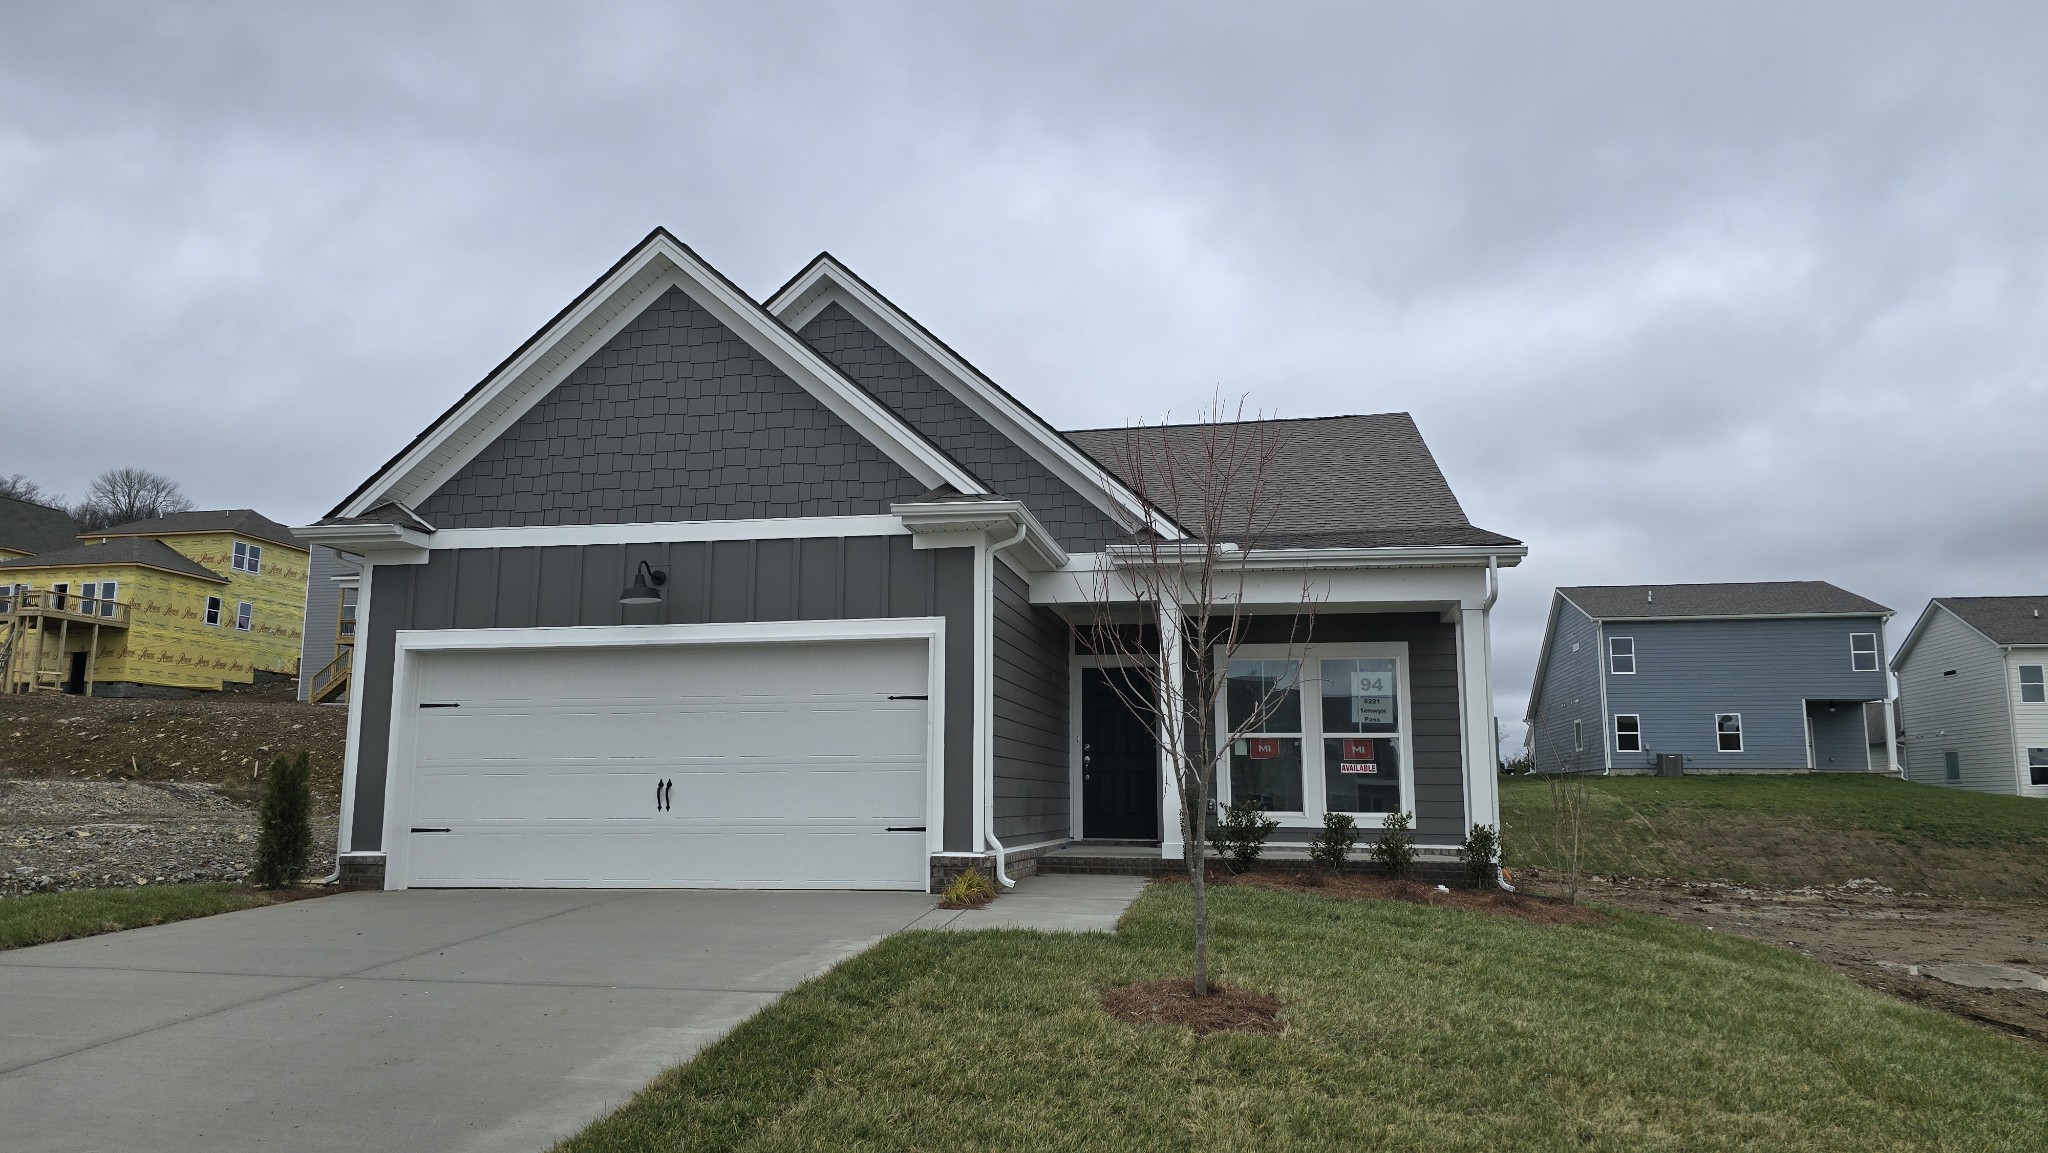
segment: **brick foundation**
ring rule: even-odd
[[[351,853],[342,855],[339,859],[337,884],[344,889],[384,889],[386,857],[380,853]]]

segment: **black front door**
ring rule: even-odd
[[[1115,669],[1082,669],[1081,713],[1083,769],[1082,837],[1094,839],[1157,840],[1160,793],[1156,743],[1148,721],[1133,709],[1126,696],[1135,693],[1139,700],[1150,696],[1143,677]]]

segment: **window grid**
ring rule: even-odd
[[[1636,671],[1636,660],[1632,637],[1612,637],[1609,641],[1609,653],[1610,673],[1616,675],[1633,675]]]
[[[250,631],[252,627],[253,607],[250,602],[239,602],[237,607],[235,628],[240,631]]]
[[[221,620],[223,605],[222,599],[217,596],[209,596],[206,601],[204,624],[211,626],[218,626]]]
[[[231,565],[233,569],[253,574],[261,573],[262,547],[237,540],[234,544],[234,553]]]
[[[2020,700],[2025,703],[2040,703],[2048,699],[2048,685],[2044,685],[2044,666],[2034,665],[2021,665],[2018,669]]]
[[[1640,716],[1632,714],[1617,714],[1614,718],[1614,738],[1616,752],[1642,752],[1642,740]]]
[[[1877,635],[1873,633],[1851,633],[1850,640],[1852,671],[1861,672],[1879,672],[1879,656],[1877,646]]]
[[[1715,725],[1718,752],[1726,753],[1739,753],[1743,751],[1742,723],[1741,714],[1716,714]]]

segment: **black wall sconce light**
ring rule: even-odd
[[[639,563],[637,572],[632,583],[621,594],[620,601],[621,605],[640,605],[661,603],[662,598],[661,587],[667,583],[668,576],[665,570],[651,568],[648,562],[643,560]]]

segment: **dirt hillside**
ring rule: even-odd
[[[89,698],[50,693],[0,696],[0,778],[213,783],[231,795],[251,793],[262,770],[279,754],[310,752],[314,787],[322,796],[339,797],[347,711],[342,707],[301,705],[284,692],[245,692],[171,700]]]

